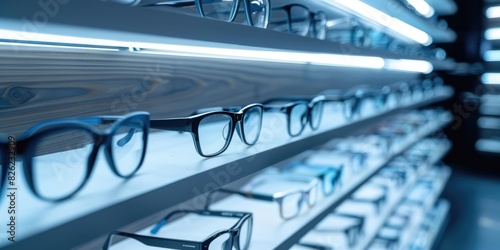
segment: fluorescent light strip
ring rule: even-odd
[[[486,11],[486,17],[491,19],[494,18],[499,18],[500,16],[500,6],[495,6],[493,7],[489,7]]]
[[[500,61],[500,50],[490,50],[485,52],[484,51],[483,58],[486,61]]]
[[[332,66],[377,69],[382,69],[413,72],[428,73],[432,71],[432,66],[429,62],[416,60],[406,60],[384,59],[380,57],[333,54],[262,50],[256,49],[240,49],[220,48],[201,46],[194,46],[123,41],[65,36],[39,33],[31,34],[22,32],[5,30],[0,30],[0,38],[8,37],[15,40],[31,41],[41,43],[52,43],[75,44],[74,48],[87,48],[79,46],[85,45],[96,46],[104,46],[103,50],[110,49],[105,47],[122,48],[139,48],[134,52],[141,53],[195,57],[218,58],[237,60],[245,60],[275,62],[301,64],[308,64]]]
[[[480,117],[477,122],[478,127],[482,128],[483,129],[493,129],[500,130],[500,118],[490,117]]]
[[[406,0],[406,2],[412,6],[416,11],[425,17],[428,18],[432,17],[435,13],[435,9],[426,2],[427,1],[421,0]]]
[[[500,153],[500,140],[490,139],[479,139],[478,141],[477,139],[475,146],[477,150],[483,152],[496,153]]]
[[[432,39],[427,33],[404,22],[399,19],[392,17],[385,13],[359,0],[324,0],[335,4],[339,4],[360,16],[370,20],[383,26],[403,36],[426,46],[432,44]]]
[[[500,73],[484,73],[481,78],[482,83],[485,84],[500,84]]]
[[[385,62],[385,69],[390,70],[402,71],[415,72],[427,74],[432,72],[433,70],[433,65],[430,63],[426,61],[418,60],[396,59],[386,59]]]
[[[0,42],[0,45],[11,46],[16,47],[20,46],[21,47],[34,47],[53,48],[72,49],[85,50],[106,51],[120,51],[119,49],[115,48],[109,48],[89,47],[85,47],[69,45],[59,45],[45,44],[27,43],[7,42]]]
[[[189,51],[174,49],[166,51],[148,50],[138,50],[137,53],[166,55],[211,58],[232,59],[241,60],[260,61],[286,63],[297,64],[310,64],[330,66],[350,67],[359,68],[380,69],[384,68],[384,59],[379,57],[340,55],[330,54],[310,53],[292,52],[274,51],[252,50],[226,49],[219,49],[203,51]]]
[[[496,40],[500,39],[500,28],[490,28],[485,31],[485,38],[488,40]]]

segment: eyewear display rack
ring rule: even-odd
[[[415,184],[425,173],[431,167],[435,164],[439,162],[446,154],[449,151],[450,147],[437,153],[437,154],[428,166],[424,167],[410,183],[406,184],[404,189],[400,192],[400,196],[396,198],[394,202],[386,207],[379,220],[377,224],[372,227],[376,230],[371,230],[365,238],[357,245],[355,249],[366,249],[373,240],[381,227],[382,227],[388,218],[394,211],[399,204],[408,194],[411,189]],[[440,170],[443,172],[443,179],[435,181],[437,187],[435,192],[427,198],[424,205],[423,210],[427,212],[436,204],[451,174],[451,169],[447,166]],[[412,239],[411,237],[403,240],[399,245],[398,249],[409,249],[409,245]],[[410,231],[409,235],[413,236],[417,228],[410,228],[411,233]],[[415,224],[420,225],[420,222]]]
[[[367,83],[377,86],[418,78],[421,72],[387,68],[384,62],[377,69],[362,59],[376,57],[375,62],[415,58],[401,58],[387,51],[360,48],[228,23],[198,18],[166,10],[159,11],[143,8],[133,8],[96,1],[75,0],[58,5],[56,13],[49,13],[34,1],[0,2],[0,29],[17,42],[0,43],[0,64],[6,68],[0,72],[0,85],[4,90],[0,112],[3,118],[2,133],[19,133],[36,122],[52,118],[124,113],[133,110],[147,110],[155,117],[169,117],[188,114],[200,107],[258,102],[274,96],[315,94],[320,91],[333,88],[344,89]],[[85,190],[69,201],[58,203],[48,203],[36,200],[28,191],[21,191],[25,202],[20,204],[23,214],[19,214],[19,241],[14,244],[2,244],[3,249],[70,249],[102,236],[114,230],[247,176],[335,138],[356,134],[394,115],[448,100],[453,94],[452,89],[442,88],[436,95],[421,102],[401,107],[350,123],[331,126],[293,138],[277,134],[270,140],[242,152],[244,145],[233,145],[220,157],[205,159],[194,155],[193,145],[177,147],[168,143],[170,136],[163,133],[152,134],[146,162],[138,175],[125,182],[110,175],[100,163]],[[376,169],[361,178],[347,190],[324,204],[323,210],[300,219],[300,224],[286,237],[277,239],[272,248],[287,248],[295,243],[334,208],[377,172]],[[233,57],[246,50],[256,53],[292,52],[339,55],[339,63],[288,62],[286,58],[271,59],[240,58],[235,61]],[[135,50],[133,45],[146,45],[159,44],[167,53],[146,54]],[[56,36],[61,34],[74,37],[84,37],[100,43],[99,51],[67,45],[84,43],[89,40]],[[232,173],[228,181],[216,182],[214,176],[227,171]],[[186,46],[193,48],[211,48],[196,53],[180,52]],[[141,86],[145,94],[134,100],[134,87]],[[219,49],[233,49],[232,55],[212,54]],[[19,39],[29,38],[44,46],[27,46],[27,42]],[[33,22],[37,15],[47,16],[47,23]],[[128,41],[125,43],[107,43],[102,41]],[[153,23],[161,23],[176,26],[171,28]],[[25,33],[31,26],[33,34]],[[420,25],[432,27],[431,22]],[[335,119],[325,114],[324,119]],[[172,151],[161,151],[171,147]]]

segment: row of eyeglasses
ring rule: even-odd
[[[404,186],[406,181],[419,170],[414,164],[406,165],[400,162],[396,165],[393,164],[383,168],[380,175],[375,176],[374,181],[364,186],[323,220],[313,229],[301,239],[299,243],[291,249],[297,250],[316,249],[358,249],[360,244],[368,234],[375,233],[374,238],[366,248],[372,250],[390,250],[401,249],[404,239],[408,240],[407,230],[424,215],[425,208],[437,193],[444,177],[446,167],[442,165],[436,165],[429,168],[429,172],[419,179],[401,201],[396,206],[392,212],[377,231],[373,232],[373,225],[380,220],[380,215],[387,205]],[[383,176],[389,176],[390,181],[384,180]]]
[[[421,179],[417,183],[384,223],[377,233],[373,241],[368,249],[373,250],[379,249],[392,250],[401,249],[405,241],[409,241],[408,237],[412,237],[411,232],[407,231],[416,223],[421,222],[429,205],[432,200],[431,198],[438,195],[440,184],[446,171],[444,165],[438,165],[433,168]]]
[[[301,3],[286,1],[279,1],[271,4],[271,0],[170,0],[164,1],[152,0],[105,0],[119,3],[151,8],[172,7],[176,7],[187,13],[194,14],[207,18],[229,22],[233,22],[261,28],[265,28],[323,40],[329,40],[336,41],[339,36],[343,37],[344,42],[348,42],[355,46],[366,47],[374,46],[387,40],[387,44],[395,40],[382,31],[377,29],[369,28],[361,22],[349,16],[336,17],[329,17],[326,12],[322,10],[314,11],[307,7],[307,3]],[[429,20],[439,24],[439,28],[440,26],[448,27],[443,19],[438,21],[436,16],[435,16]],[[406,3],[404,6],[412,10],[412,5]],[[405,4],[406,0],[402,0]]]
[[[343,115],[348,122],[365,117],[362,111],[367,105],[377,112],[383,112],[396,106],[414,103],[432,95],[442,85],[438,79],[421,81],[411,85],[406,83],[385,87],[379,90],[369,89],[357,89],[353,91],[328,91],[313,97],[295,97],[277,98],[261,103],[250,104],[244,107],[213,107],[196,111],[192,116],[179,118],[151,119],[148,112],[136,112],[123,116],[104,116],[50,120],[38,123],[30,128],[16,140],[15,151],[9,150],[14,148],[11,142],[4,141],[0,142],[0,164],[2,168],[0,188],[4,189],[9,169],[13,163],[8,161],[12,153],[23,159],[23,170],[29,187],[35,196],[48,201],[61,201],[69,198],[78,192],[88,180],[95,165],[98,152],[102,146],[109,166],[114,174],[123,178],[129,178],[137,172],[144,161],[150,128],[191,134],[195,148],[199,155],[206,157],[217,156],[227,149],[235,132],[244,144],[253,145],[257,143],[261,130],[264,112],[285,114],[288,134],[293,137],[300,135],[308,125],[313,130],[319,129],[321,123],[325,104],[331,102],[342,105]],[[46,185],[55,178],[64,179],[65,184],[60,186]],[[71,174],[54,176],[54,170],[71,171]]]
[[[263,202],[275,202],[278,206],[279,216],[284,220],[290,220],[300,215],[303,207],[312,207],[324,197],[329,196],[338,191],[346,184],[366,169],[370,161],[381,156],[382,152],[374,152],[370,150],[361,151],[356,145],[349,149],[342,148],[350,143],[341,145],[341,140],[336,140],[322,149],[309,152],[307,157],[299,162],[291,162],[280,168],[271,167],[253,177],[239,189],[221,188],[209,193],[203,210],[177,210],[170,213],[153,226],[136,233],[131,233],[120,231],[110,233],[103,249],[147,249],[157,247],[175,249],[183,249],[179,246],[191,245],[199,249],[248,249],[251,240],[253,217],[259,214],[248,212],[251,200]],[[379,213],[393,191],[404,186],[408,179],[426,164],[432,160],[432,155],[445,144],[446,140],[429,138],[423,140],[382,168],[379,173],[360,189],[345,203],[354,202],[370,208],[374,208],[375,213]],[[352,208],[348,207],[342,212],[344,203],[333,216],[342,216],[356,222],[354,226],[349,226],[338,231],[348,235],[349,244],[353,244],[362,230],[364,223],[367,219],[359,215],[352,215]],[[216,228],[224,228],[220,222],[224,218],[233,218],[232,227],[216,231],[205,237],[201,241],[187,240],[186,235],[190,238],[197,234],[197,230],[190,226],[194,222]],[[274,192],[269,192],[270,188],[278,186],[282,188],[288,184],[288,188]],[[172,220],[180,215],[189,215],[180,218],[177,222]],[[366,140],[365,136],[356,139],[360,141]],[[206,217],[212,217],[211,221],[206,223]],[[177,233],[179,239],[171,237]],[[244,199],[248,202],[242,203],[239,199]],[[336,232],[336,230],[329,228],[330,232]],[[227,211],[228,207],[235,211]],[[306,240],[300,243],[306,245]],[[338,148],[332,144],[339,144]],[[384,137],[379,140],[384,141]]]

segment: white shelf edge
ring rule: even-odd
[[[433,209],[437,201],[442,193],[451,174],[451,172],[448,168],[448,170],[446,173],[445,178],[440,182],[435,196],[434,196],[427,202],[426,203],[424,209],[423,207],[423,212],[424,216],[432,209]],[[415,234],[417,233],[421,225],[421,222],[415,222],[417,223],[413,223],[412,227],[409,230],[409,234],[408,232],[409,237],[404,241],[400,243],[400,250],[404,250],[409,248],[408,247],[412,244],[411,240],[414,239]]]
[[[434,246],[438,237],[439,234],[441,233],[445,226],[450,208],[450,203],[446,200],[440,200],[438,206],[442,206],[443,214],[437,222],[437,226],[429,241],[429,242],[428,246],[426,250],[431,250]]]
[[[408,183],[402,191],[398,195],[396,199],[394,199],[392,203],[387,206],[383,213],[378,217],[382,218],[376,222],[375,230],[368,232],[361,242],[356,245],[355,250],[363,250],[367,248],[371,243],[376,236],[379,230],[384,224],[389,217],[393,212],[395,208],[399,205],[402,200],[411,188],[415,187],[414,186],[422,175],[425,174],[425,170],[427,170],[431,167],[443,157],[444,157],[451,147],[446,148],[448,149],[443,150],[436,159],[436,160],[432,162],[426,166],[422,167],[417,175],[412,182]],[[436,199],[439,197],[440,192],[433,198]],[[446,180],[447,180],[449,176],[449,171],[447,175]]]

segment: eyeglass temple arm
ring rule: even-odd
[[[60,119],[48,120],[37,123],[33,126],[28,129],[23,135],[28,136],[32,134],[41,128],[45,126],[62,122],[80,122],[92,125],[102,125],[111,124],[123,117],[119,116],[98,116],[94,117],[74,118],[62,118]]]
[[[185,214],[189,213],[202,215],[215,216],[232,217],[239,218],[243,217],[246,213],[238,212],[221,211],[199,210],[177,210],[168,214],[154,226],[151,230],[151,234],[156,234],[174,215],[179,214],[185,213]]]
[[[360,222],[358,226],[361,230],[363,227],[363,226],[365,219],[363,216],[356,215],[350,214],[340,213],[334,212],[336,213],[332,213],[332,215],[344,217],[355,219],[359,220]],[[324,231],[328,231],[326,230],[322,230],[318,228],[314,230]]]
[[[129,233],[116,231],[110,234],[109,234],[106,240],[104,245],[103,250],[108,250],[111,244],[112,238],[114,236],[121,236],[133,239],[138,241],[148,246],[176,249],[184,249],[188,245],[190,249],[198,250],[202,250],[201,247],[202,244],[199,242],[182,240],[163,238],[148,236]]]
[[[140,6],[143,7],[156,7],[160,6],[179,7],[184,7],[195,6],[196,4],[194,0],[169,0],[167,1],[160,2],[158,3],[147,4]]]
[[[152,233],[150,234],[155,234],[165,225],[166,225],[170,218],[177,214],[186,213],[197,213],[197,211],[185,210],[177,210],[168,214],[153,227],[150,232]]]
[[[212,202],[213,197],[215,193],[219,192],[220,193],[235,194],[246,197],[251,199],[255,199],[267,201],[274,201],[274,197],[270,195],[255,194],[248,192],[242,192],[240,191],[221,188],[220,188],[218,189],[213,191],[207,194],[207,199],[205,205],[205,209],[208,209],[209,206]]]

